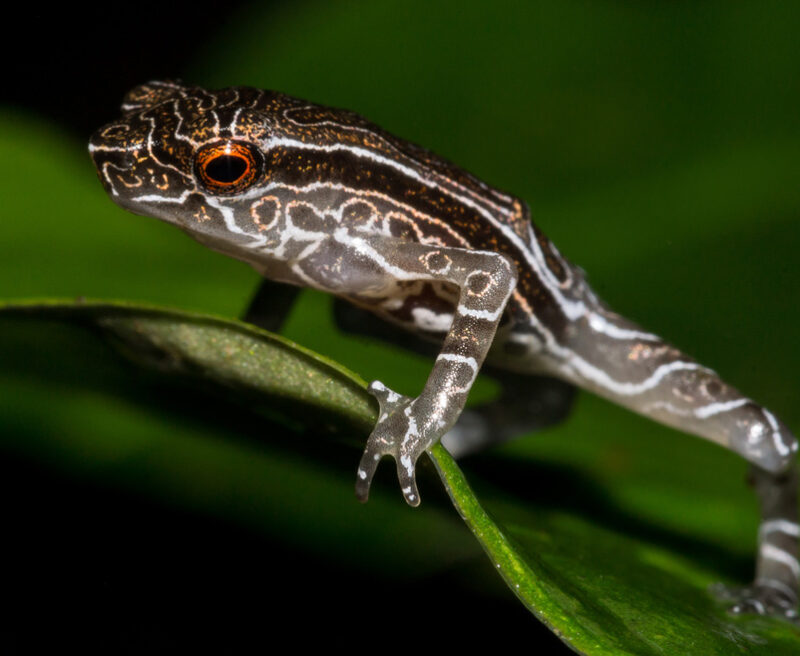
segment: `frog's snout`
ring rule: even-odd
[[[90,145],[90,154],[93,160],[99,174],[105,169],[111,167],[120,172],[130,172],[135,163],[135,160],[131,153],[126,152],[112,153],[101,150],[92,150]]]
[[[89,153],[92,158],[99,178],[105,189],[115,200],[119,201],[121,193],[125,196],[124,189],[137,186],[134,170],[136,163],[135,154],[128,143],[123,140],[124,131],[122,126],[112,124],[101,128],[90,137],[88,148]]]
[[[112,164],[119,169],[129,170],[133,167],[135,160],[129,144],[122,143],[118,140],[110,138],[109,130],[115,126],[107,126],[97,131],[90,137],[88,149],[99,172],[104,165]]]
[[[88,150],[96,168],[97,176],[111,200],[121,207],[134,213],[160,218],[175,223],[180,221],[181,214],[175,210],[182,204],[187,187],[185,180],[187,176],[173,167],[162,165],[151,153],[147,133],[134,123],[128,123],[124,121],[100,127],[89,139]]]

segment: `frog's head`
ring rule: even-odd
[[[259,225],[251,220],[242,221],[238,216],[242,198],[268,182],[264,153],[265,144],[272,134],[269,102],[276,94],[240,87],[212,92],[172,82],[152,82],[135,88],[126,95],[121,108],[122,118],[101,128],[91,137],[89,149],[101,181],[112,200],[134,213],[156,217],[178,226],[210,246],[226,250],[252,241],[259,234]]]

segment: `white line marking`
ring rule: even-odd
[[[767,419],[772,429],[773,442],[778,453],[782,456],[787,456],[797,449],[797,444],[793,442],[792,446],[795,448],[790,448],[783,439],[777,420],[769,410],[762,408],[762,412]]]
[[[800,537],[800,524],[784,519],[773,519],[762,522],[759,529],[759,538],[762,539],[767,535],[773,532],[779,532],[794,537]]]
[[[790,568],[796,578],[800,578],[800,563],[797,558],[784,550],[768,543],[765,543],[760,546],[760,553],[765,558],[785,565]]]
[[[741,398],[733,401],[713,403],[696,409],[692,413],[699,418],[703,419],[738,408],[751,402],[750,399],[745,398]]]
[[[478,364],[475,358],[458,354],[442,353],[437,356],[436,360],[450,361],[465,364],[471,367],[474,373],[477,373],[478,369]]]
[[[501,316],[505,309],[505,304],[494,312],[486,310],[469,309],[462,305],[458,306],[457,311],[459,314],[479,319],[490,321],[496,321]]]
[[[590,312],[587,314],[590,327],[597,332],[601,332],[607,336],[619,339],[638,339],[650,341],[657,341],[661,339],[655,334],[632,329],[623,328],[609,322],[606,318],[599,314],[594,312]]]
[[[414,307],[411,312],[415,325],[424,330],[436,332],[448,332],[452,324],[454,318],[452,313],[444,313],[440,314],[424,307]],[[402,301],[400,305],[402,308]]]

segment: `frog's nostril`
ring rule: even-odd
[[[94,134],[90,140],[88,149],[94,163],[97,174],[106,191],[118,202],[128,194],[128,190],[140,188],[142,181],[136,170],[136,161],[133,153],[116,145],[109,145],[106,139]]]
[[[98,166],[100,161],[113,163],[117,167],[129,169],[135,165],[135,159],[132,153],[134,146],[141,141],[135,138],[131,126],[123,122],[109,124],[99,129],[90,137],[88,150]]]
[[[104,136],[105,128],[103,128],[93,133],[90,138],[89,141],[88,149],[92,157],[96,157],[100,153],[107,150],[112,145],[108,143],[108,139]]]
[[[119,168],[128,170],[133,168],[135,161],[135,159],[132,153],[128,151],[124,151],[115,153],[115,165]]]

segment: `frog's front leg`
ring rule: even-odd
[[[441,444],[456,459],[473,454],[531,432],[538,431],[563,421],[571,411],[576,391],[574,386],[557,378],[526,373],[517,373],[498,366],[491,366],[487,361],[480,372],[500,386],[498,398],[465,409],[460,415],[458,421],[442,439]],[[340,299],[334,301],[334,317],[337,328],[347,334],[380,340],[432,358],[438,354],[439,344],[391,323],[364,309]],[[492,349],[498,347],[496,336]]]
[[[340,232],[337,237],[348,249],[346,264],[354,280],[361,280],[359,294],[381,296],[382,290],[375,280],[382,279],[384,289],[392,289],[397,281],[427,280],[448,282],[460,289],[452,323],[422,393],[414,399],[398,395],[376,381],[369,387],[381,405],[379,419],[369,439],[359,467],[356,488],[358,499],[366,501],[372,479],[382,455],[391,455],[396,459],[398,475],[405,500],[415,507],[420,500],[415,479],[415,464],[420,455],[435,444],[456,422],[464,406],[468,394],[494,338],[497,327],[517,280],[516,268],[509,258],[498,253],[432,246],[373,236],[355,237]],[[363,275],[371,268],[373,276]]]

